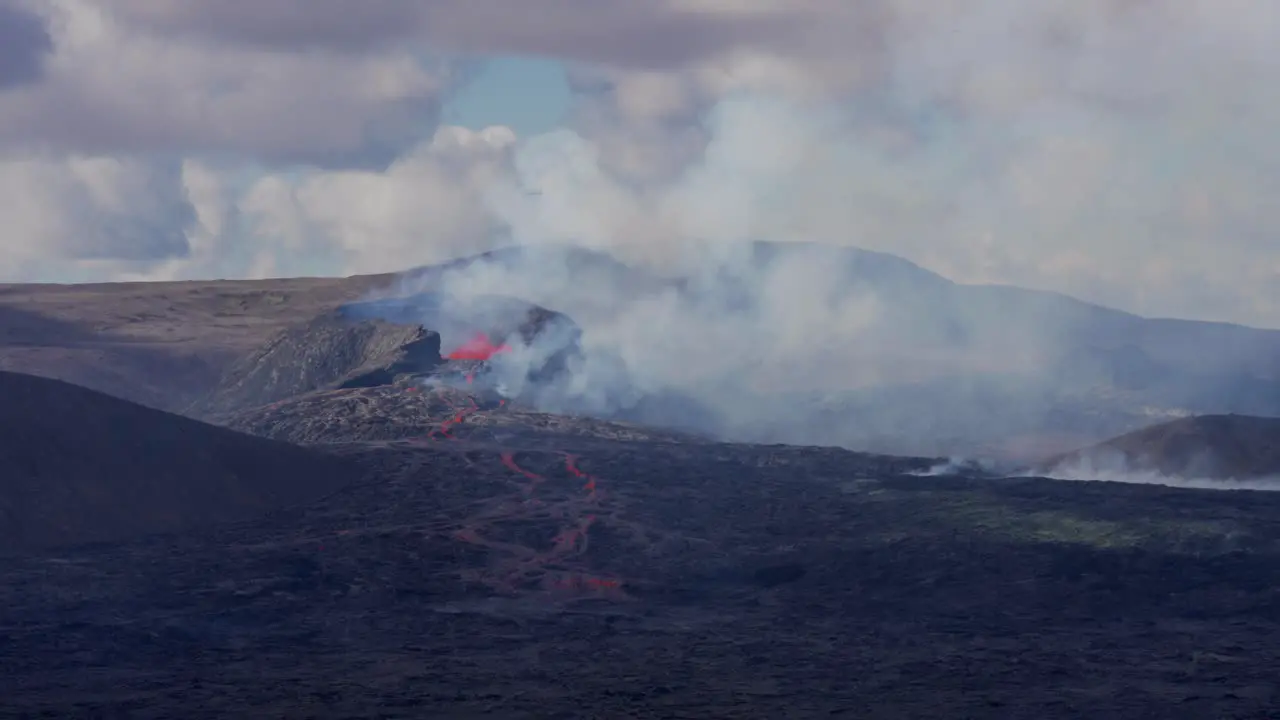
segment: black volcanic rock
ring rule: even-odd
[[[1280,622],[1274,580],[1280,569],[1280,496],[1023,478],[924,477],[901,474],[931,464],[821,448],[621,441],[549,434],[523,440],[454,439],[422,444],[353,444],[333,449],[370,468],[370,481],[270,517],[188,537],[105,545],[0,561],[0,715],[11,717],[275,718],[472,717],[937,718],[1262,718],[1274,716]]]
[[[265,345],[232,365],[212,392],[192,410],[198,416],[219,417],[245,409],[268,404],[317,390],[345,387],[364,387],[388,384],[401,374],[426,372],[441,364],[440,335],[417,324],[397,323],[379,319],[355,319],[340,311],[334,311],[285,330]]]
[[[551,414],[489,394],[448,387],[426,387],[405,383],[390,386],[340,389],[313,393],[269,405],[252,408],[226,418],[226,425],[235,430],[291,443],[312,444],[422,440],[445,428],[451,437],[489,439],[498,436],[534,436],[550,432],[569,438],[600,438],[683,443],[699,443],[703,439],[673,430],[583,416]]]
[[[1237,415],[1204,415],[1171,421],[1145,428],[1078,451],[1053,457],[1041,463],[1036,469],[1049,472],[1057,468],[1082,467],[1121,472],[1152,472],[1174,477],[1245,480],[1280,476],[1280,418]]]
[[[0,371],[0,515],[0,552],[19,552],[40,547],[122,539],[143,534],[179,531],[220,522],[250,519],[271,510],[312,500],[330,493],[361,477],[356,468],[340,459],[287,444],[250,436],[148,408],[61,381]]]

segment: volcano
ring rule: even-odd
[[[432,291],[414,295],[399,278],[0,288],[0,361],[95,383],[95,391],[46,378],[0,375],[0,717],[263,717],[672,717],[1269,718],[1280,699],[1280,614],[1273,579],[1280,571],[1280,494],[1005,476],[911,451],[962,432],[969,446],[1023,429],[1116,436],[1182,402],[1267,405],[1273,333],[1245,328],[1151,321],[1025,290],[961,287],[900,260],[833,250],[817,263],[902,304],[875,319],[857,350],[898,339],[926,365],[997,335],[1012,353],[1035,321],[1062,330],[1060,385],[966,368],[836,393],[832,379],[855,378],[869,367],[827,340],[842,328],[806,326],[786,312],[750,325],[770,301],[744,273],[634,284],[575,254],[572,304],[507,298],[462,302],[442,290],[466,286],[449,272],[496,262],[518,280],[557,275],[547,254],[513,252],[420,274]],[[1265,472],[1272,464],[1266,421],[1214,416],[1116,443],[1179,464],[1198,441],[1228,456],[1227,475]],[[601,414],[550,408],[538,394],[504,394],[482,378],[546,369],[559,382],[605,377],[623,388]],[[215,426],[103,395],[102,389],[181,407],[199,396]],[[688,371],[683,387],[663,387],[664,372],[705,370],[698,360],[725,361],[726,345],[741,352],[728,380]],[[760,362],[792,339],[805,348],[768,383],[748,384]],[[803,247],[744,252],[743,267],[776,268]],[[746,442],[726,442],[748,414],[781,428]],[[598,350],[598,340],[639,330],[655,342]],[[715,312],[681,328],[684,299],[696,296]],[[914,374],[911,353],[890,356],[889,369]],[[724,392],[733,402],[705,409],[706,391]],[[1207,395],[1174,392],[1181,380],[1195,380]],[[609,281],[645,295],[609,296]]]
[[[372,320],[430,328],[441,336],[447,360],[464,363],[460,368],[463,375],[476,372],[474,367],[465,363],[487,362],[511,353],[517,347],[529,350],[520,356],[527,379],[535,383],[550,382],[563,375],[571,362],[581,356],[580,342],[582,331],[570,317],[518,299],[495,295],[460,297],[438,292],[425,292],[367,300],[343,305],[337,312],[353,320]]]

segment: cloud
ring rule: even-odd
[[[415,53],[394,49],[353,56],[275,50],[194,42],[149,32],[121,21],[92,0],[52,0],[36,5],[51,27],[54,49],[40,81],[0,95],[0,148],[95,154],[224,154],[267,163],[304,162],[342,166],[383,164],[433,132],[441,95],[450,84],[450,67],[427,68]]]
[[[1280,180],[1280,145],[1266,135],[1280,117],[1280,98],[1265,81],[1280,60],[1268,38],[1280,31],[1280,13],[1269,3],[1239,0],[1231,4],[1092,1],[1035,5],[989,0],[940,9],[935,4],[903,1],[859,4],[857,12],[816,3],[792,5],[790,28],[806,27],[763,49],[746,47],[669,74],[616,69],[580,71],[572,77],[582,99],[574,125],[613,190],[629,187],[632,198],[611,203],[636,217],[636,203],[654,206],[654,195],[676,196],[701,219],[675,233],[803,238],[899,253],[961,281],[1023,284],[1066,292],[1138,312],[1275,325],[1280,321],[1280,267],[1265,260],[1279,249],[1268,191]],[[652,233],[634,226],[608,240],[636,253],[632,238],[652,236],[671,249],[671,214],[649,209],[638,214],[652,219]],[[734,163],[756,164],[766,154],[779,162],[770,173],[729,166]],[[874,41],[840,43],[834,36],[857,27]]]
[[[430,0],[408,4],[399,0],[367,0],[356,13],[344,0],[262,0],[252,3],[223,3],[210,0],[112,0],[112,9],[132,22],[168,33],[177,33],[258,47],[283,48],[324,48],[351,52],[419,41],[452,52],[540,55],[631,67],[672,69],[747,43],[770,44],[789,18],[779,11],[746,13],[711,5],[653,0],[531,0],[516,7],[505,0]]]
[[[1280,99],[1265,81],[1278,61],[1267,29],[1280,31],[1275,9],[1260,0],[1232,0],[1231,13],[1201,1],[1176,4],[1095,0],[1028,5],[1007,0],[981,0],[945,9],[917,0],[888,0],[843,7],[828,3],[682,1],[644,5],[660,22],[721,23],[717,41],[660,69],[631,65],[624,48],[601,65],[573,65],[570,78],[579,99],[569,127],[517,143],[510,178],[494,171],[490,205],[519,241],[568,240],[665,266],[702,262],[705,245],[756,237],[814,240],[897,253],[961,281],[1022,284],[1065,292],[1133,311],[1275,325],[1280,319],[1280,267],[1263,260],[1277,251],[1269,191],[1280,178],[1280,147],[1267,133],[1280,117]],[[592,26],[606,36],[615,20],[641,10],[625,2],[600,4]],[[447,3],[423,4],[445,28],[467,26],[470,11]],[[475,249],[492,244],[491,225],[475,222]],[[587,21],[581,18],[558,25],[560,44]],[[211,20],[202,32],[231,38],[234,29]],[[173,4],[168,22],[198,24]],[[464,252],[463,235],[452,233],[447,251]],[[584,57],[571,47],[549,49],[563,58]],[[634,22],[631,38],[643,39],[650,25]],[[517,31],[492,21],[491,38]],[[361,244],[352,235],[345,257],[354,258]],[[547,3],[550,18],[572,4]]]
[[[40,17],[28,11],[14,0],[0,0],[0,90],[33,82],[39,79],[43,72],[45,61],[52,48],[51,37]]]
[[[347,0],[267,0],[252,3],[188,2],[180,0],[115,0],[108,4],[112,12],[143,27],[164,34],[179,34],[267,49],[331,49],[349,52],[366,52],[409,41],[422,34],[423,3],[408,3],[397,0],[367,0],[357,9]]]
[[[7,237],[21,239],[7,246],[3,274],[6,280],[29,280],[57,266],[88,274],[103,270],[119,272],[135,266],[187,256],[190,250],[186,233],[196,222],[195,210],[184,192],[179,165],[122,160],[110,157],[74,157],[68,160],[44,159],[11,160],[0,164],[0,214],[6,218]]]
[[[327,255],[333,264],[328,267],[351,273],[391,272],[487,249],[499,240],[500,226],[488,210],[485,197],[508,174],[514,134],[504,126],[477,131],[448,126],[440,128],[432,139],[406,153],[384,171],[354,170],[329,171],[317,170],[298,176],[267,175],[252,186],[239,205],[253,226],[255,237],[298,253]]]
[[[205,167],[231,211],[227,226],[262,230],[256,249],[224,232],[246,268],[342,272],[407,264],[490,247],[508,223],[520,241],[568,240],[667,267],[700,263],[731,239],[753,236],[855,245],[896,253],[962,281],[1017,283],[1057,290],[1144,313],[1280,324],[1280,279],[1270,190],[1280,171],[1280,147],[1270,135],[1280,117],[1280,96],[1272,90],[1280,12],[1267,0],[1088,0],[1039,3],[981,0],[944,6],[922,0],[835,3],[818,0],[531,0],[515,12],[498,0],[369,1],[356,13],[335,0],[264,0],[254,3],[172,0],[60,0],[11,6],[38,10],[54,41],[41,78],[0,94],[0,142],[13,158],[31,151]],[[442,161],[431,147],[440,97],[466,78],[467,62],[441,53],[540,53],[570,61],[578,102],[569,125],[543,137],[521,138],[495,156],[486,151]],[[257,184],[236,179],[259,170],[269,178]],[[298,161],[331,171],[293,170]],[[288,254],[310,247],[303,265]]]
[[[228,45],[163,34],[121,20],[108,3],[89,0],[0,0],[0,70],[11,83],[0,91],[0,200],[9,228],[0,244],[0,275],[7,281],[145,279],[261,275],[272,268],[289,269],[277,245],[249,237],[239,207],[249,179],[264,172],[281,173],[298,164],[343,169],[383,167],[433,135],[443,95],[464,75],[469,61],[425,61],[419,50],[383,47],[355,55]],[[338,264],[314,272],[341,270]]]

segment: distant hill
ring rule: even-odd
[[[1258,417],[1239,415],[1206,415],[1181,419],[1144,428],[1074,452],[1055,456],[1039,464],[1038,470],[1049,472],[1064,468],[1089,468],[1104,472],[1155,473],[1166,476],[1200,479],[1247,480],[1263,478],[1280,478],[1280,418]]]
[[[178,531],[220,522],[248,519],[275,509],[324,496],[359,478],[358,470],[337,458],[280,442],[250,436],[141,406],[61,381],[0,371],[0,534],[0,552],[17,552],[40,547],[119,539],[143,534]]]
[[[308,319],[394,281],[386,275],[349,278],[315,278],[108,283],[73,285],[31,284],[0,285],[0,370],[33,374],[67,381],[159,409],[178,412],[209,392],[229,363],[258,347],[287,326]]]

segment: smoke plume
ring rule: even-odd
[[[1243,479],[1212,477],[1196,473],[1193,466],[1187,473],[1171,474],[1139,466],[1119,454],[1093,454],[1060,464],[1043,473],[1046,477],[1062,480],[1116,482],[1159,485],[1199,489],[1280,491],[1280,476]]]
[[[935,4],[884,1],[840,12],[799,4],[776,42],[721,53],[671,72],[582,66],[572,76],[578,99],[571,126],[506,146],[507,173],[489,173],[472,200],[497,229],[471,241],[475,251],[514,247],[440,273],[405,276],[404,289],[515,296],[568,315],[581,327],[580,350],[569,376],[537,390],[546,406],[687,427],[734,439],[819,444],[928,455],[1045,455],[1189,412],[1280,413],[1280,335],[1238,326],[1157,321],[1011,285],[1067,291],[1126,310],[1265,320],[1280,312],[1280,283],[1261,285],[1269,215],[1258,189],[1274,179],[1278,147],[1261,131],[1280,115],[1280,104],[1256,84],[1276,60],[1258,27],[1277,28],[1275,14],[1259,3],[1235,2],[1232,13],[1203,3],[1084,2],[1037,5],[990,0],[941,11]]]

